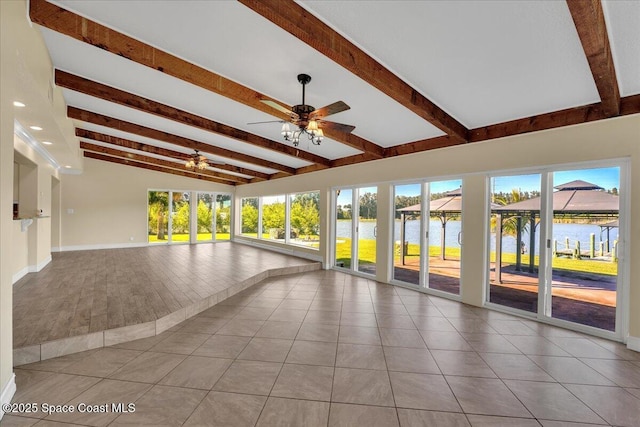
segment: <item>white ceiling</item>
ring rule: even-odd
[[[599,96],[566,2],[562,1],[397,1],[305,1],[299,3],[470,129],[549,112],[599,102]],[[318,108],[341,99],[352,108],[327,119],[357,126],[353,133],[385,148],[445,134],[377,89],[237,1],[147,1],[60,0],[51,2],[290,105],[300,103],[301,89],[295,75],[305,72],[313,77],[307,88],[306,102]],[[43,27],[42,34],[56,68],[241,129],[281,143],[280,123],[250,125],[246,123],[277,119],[275,117]],[[309,162],[65,89],[63,94],[68,105],[96,112],[297,168],[307,166]],[[621,96],[640,94],[640,1],[607,1],[603,2]],[[302,143],[299,148],[332,160],[357,154],[361,151],[327,138],[319,147]],[[77,121],[76,126],[184,152],[190,150]],[[276,171],[224,158],[224,162],[269,173]]]

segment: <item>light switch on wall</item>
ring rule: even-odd
[[[68,209],[67,210],[67,214],[74,214],[74,209],[70,208]]]

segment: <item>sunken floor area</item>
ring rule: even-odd
[[[106,405],[110,410],[100,413],[6,414],[2,426],[31,426],[43,418],[46,425],[63,425],[55,422],[97,426],[139,425],[198,426],[366,426],[543,426],[547,427],[597,425],[640,426],[640,355],[616,343],[401,288],[378,283],[338,272],[321,270],[266,279],[154,337],[60,357],[15,368],[17,391],[13,401],[72,405]],[[135,408],[135,412],[117,412],[117,408]],[[248,257],[243,264],[254,262]]]
[[[227,242],[215,244],[180,245],[54,253],[52,262],[39,273],[29,274],[14,285],[13,312],[14,350],[14,365],[73,352],[75,348],[84,350],[159,333],[270,275],[289,274],[321,268],[319,263],[236,243]]]

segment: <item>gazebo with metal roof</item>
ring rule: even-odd
[[[599,219],[605,219],[619,216],[619,196],[607,192],[600,186],[580,180],[576,180],[556,186],[552,196],[553,202],[553,217],[579,217]],[[496,236],[501,236],[503,219],[509,217],[515,218],[517,222],[516,248],[520,248],[523,242],[521,233],[523,220],[528,220],[530,224],[529,243],[530,252],[529,271],[534,272],[535,236],[536,220],[540,215],[541,197],[537,197],[499,207],[493,207],[492,211],[499,217],[496,223]],[[501,238],[496,238],[496,279],[500,281]],[[521,250],[516,250],[516,270],[521,271]]]

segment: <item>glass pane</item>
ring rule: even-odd
[[[620,171],[618,167],[553,172],[553,206],[554,212],[552,228],[552,317],[611,331],[615,330],[618,264],[617,260],[618,240]]]
[[[353,193],[351,189],[337,190],[336,217],[335,265],[338,267],[351,268],[352,252],[352,203],[352,197]]]
[[[285,241],[285,195],[279,195],[277,196],[262,197],[262,238],[272,240],[283,242]]]
[[[216,240],[230,240],[231,214],[231,195],[227,194],[218,194],[216,197],[216,207],[215,212],[216,216],[215,237]]]
[[[396,185],[394,190],[395,198],[395,212],[393,245],[394,260],[393,279],[404,282],[419,285],[420,277],[421,228],[421,184]]]
[[[450,293],[460,294],[461,245],[462,203],[462,180],[450,180],[429,183],[430,199],[429,212],[430,216],[429,227],[429,262],[428,287]]]
[[[258,228],[258,198],[243,198],[241,201],[241,234],[243,235],[257,238]]]
[[[169,199],[169,193],[166,191],[148,191],[148,242],[153,244],[158,243],[168,243],[168,229],[169,207],[168,201]]]
[[[319,192],[310,192],[291,195],[290,208],[290,243],[307,246],[315,249],[319,248]]]
[[[171,225],[171,242],[190,242],[190,214],[189,193],[185,192],[172,192],[172,202]]]
[[[363,188],[359,189],[359,205],[358,228],[358,271],[369,274],[375,275],[376,271],[376,247],[377,225],[377,187]]]
[[[490,225],[491,229],[490,242],[490,278],[489,301],[498,304],[534,313],[538,312],[538,289],[539,283],[538,274],[540,238],[539,234],[541,174],[495,177],[491,179],[491,208]]]
[[[213,199],[214,195],[210,193],[198,193],[197,216],[197,241],[211,241],[213,238]]]

